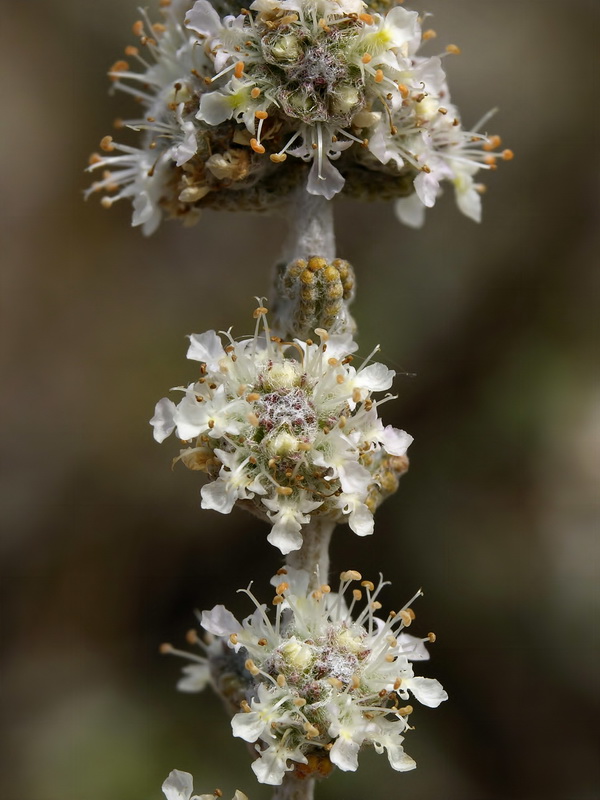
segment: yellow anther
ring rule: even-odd
[[[277,594],[281,594],[288,589],[289,589],[289,584],[286,582],[281,582],[276,588],[276,592]]]
[[[235,633],[231,633],[233,634],[230,634],[229,640],[231,644],[236,645],[238,642],[238,635]]]
[[[290,487],[283,487],[279,486],[276,490],[278,495],[288,496],[292,494],[294,490]]]
[[[397,713],[401,716],[407,716],[413,713],[414,708],[410,705],[406,706],[398,709]]]
[[[253,151],[259,154],[263,154],[265,153],[265,149],[263,145],[259,144],[257,139],[253,137],[250,141],[250,146]]]
[[[496,135],[489,136],[489,141],[484,144],[482,148],[485,151],[491,151],[495,149],[501,145],[502,141],[500,136]]]
[[[376,83],[380,83],[384,80],[384,75],[383,70],[379,69],[377,69],[374,76],[374,79]]]
[[[400,616],[402,620],[405,627],[409,627],[412,622],[412,618],[413,619],[407,610],[403,610],[400,612]]]
[[[435,633],[431,632],[430,631],[427,635],[427,638],[431,644],[435,642],[437,638]]]
[[[363,64],[367,64],[372,60],[372,56],[368,53],[366,53],[362,56],[361,60]]]
[[[361,585],[369,591],[373,591],[375,587],[374,586],[373,582],[372,582],[368,580],[362,580]]]
[[[453,44],[450,44],[445,47],[447,53],[457,55],[461,54],[461,50],[458,46]]]
[[[372,25],[374,22],[374,18],[371,14],[363,13],[358,15],[358,19],[359,19],[367,25]]]
[[[352,593],[355,601],[360,601],[362,598],[362,591],[359,589],[354,589]]]
[[[269,159],[274,163],[282,163],[287,159],[287,155],[285,153],[282,153],[278,154],[270,154]]]
[[[247,659],[245,662],[245,668],[254,676],[258,675],[260,672],[256,665],[252,659]]]
[[[433,29],[427,29],[429,30],[424,31],[422,35],[422,39],[423,41],[427,41],[437,37],[437,32]]]
[[[111,135],[106,135],[101,139],[100,144],[101,149],[106,152],[110,152],[114,151],[115,147],[113,143],[113,139]]]
[[[340,576],[340,580],[343,581],[361,580],[362,576],[358,571],[354,570],[348,570],[343,572],[342,572]]]
[[[188,630],[185,637],[187,642],[190,644],[197,644],[199,640],[198,634],[196,630],[195,629],[192,629]]]
[[[502,153],[501,155],[504,161],[505,160],[512,160],[514,157],[514,153],[513,151],[509,149],[505,149]]]
[[[257,110],[255,113],[255,117],[260,120],[264,120],[268,118],[268,114],[266,111],[262,110]]]
[[[235,66],[234,71],[234,75],[237,79],[241,79],[242,76],[244,71],[244,66],[245,66],[243,61],[238,61]]]

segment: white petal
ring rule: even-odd
[[[213,36],[217,36],[221,32],[222,24],[219,15],[210,3],[206,0],[197,0],[192,8],[187,12],[185,20],[187,27],[199,33]]]
[[[345,180],[339,171],[331,164],[326,156],[322,156],[321,171],[319,178],[318,160],[315,155],[309,175],[307,183],[307,190],[310,194],[324,196],[327,200],[331,200],[343,187]]]
[[[234,107],[230,100],[230,96],[217,91],[201,95],[199,110],[196,116],[197,119],[205,122],[210,125],[218,125],[227,120],[232,118],[234,111]]]
[[[389,762],[394,770],[403,772],[405,771],[409,771],[416,768],[416,762],[409,755],[405,753],[401,745],[388,745],[386,748]]]
[[[167,398],[163,398],[155,405],[155,412],[150,422],[154,429],[153,434],[155,440],[160,443],[164,441],[175,429],[174,415],[176,411],[176,407],[174,403]]]
[[[213,510],[223,514],[229,514],[232,510],[235,504],[237,498],[236,493],[232,491],[228,491],[228,486],[226,482],[220,478],[215,481],[205,485],[201,490],[201,508]]]
[[[229,637],[232,633],[236,633],[241,630],[241,626],[233,614],[222,605],[218,605],[209,611],[203,611],[201,615],[201,625],[207,631],[217,636],[225,637]]]
[[[210,681],[210,672],[208,664],[193,664],[183,667],[182,671],[185,676],[179,680],[176,686],[177,690],[188,693],[195,693],[203,690]]]
[[[353,510],[349,517],[348,524],[353,532],[360,536],[372,535],[374,528],[374,520],[371,512],[366,505],[361,503]]]
[[[331,762],[337,766],[343,771],[356,771],[358,767],[358,753],[361,746],[352,739],[344,736],[339,736],[336,740],[329,754]]]
[[[425,207],[433,207],[436,201],[439,189],[439,182],[433,172],[429,173],[421,172],[414,181],[415,192]]]
[[[189,359],[206,363],[208,368],[213,371],[219,369],[219,360],[225,357],[225,352],[220,338],[213,329],[201,334],[192,334],[190,337],[190,344],[186,356]]]
[[[372,479],[369,471],[363,466],[356,461],[350,461],[339,467],[338,472],[342,491],[349,494],[355,494],[364,495]]]
[[[232,716],[231,725],[234,737],[241,738],[247,742],[251,743],[256,742],[265,727],[265,722],[261,718],[258,712],[242,712]]]
[[[156,229],[162,217],[162,213],[153,201],[147,190],[143,190],[133,198],[133,204],[132,227],[143,226],[143,231],[145,235],[151,235]]]
[[[195,131],[192,126],[185,134],[185,138],[178,146],[174,148],[174,153],[176,166],[181,166],[191,159],[195,154],[197,150],[197,143]]]
[[[360,387],[365,388],[371,391],[383,391],[389,389],[392,385],[395,372],[387,368],[384,364],[378,363],[373,363],[357,373],[355,384]]]
[[[394,47],[398,47],[414,38],[419,30],[418,13],[399,7],[395,7],[388,12],[385,18],[385,28],[389,27],[393,29]]]
[[[459,188],[458,183],[456,186],[455,196],[457,204],[461,212],[475,222],[481,222],[482,212],[482,207],[481,196],[474,187],[471,179],[470,185],[463,185]]]
[[[292,518],[278,520],[267,537],[267,541],[276,547],[279,548],[282,554],[286,555],[290,552],[301,549],[303,539],[300,531],[302,526]]]
[[[430,655],[423,641],[418,638],[406,633],[401,633],[398,637],[398,643],[404,656],[411,661],[421,661],[430,659]]]
[[[448,695],[441,685],[437,680],[421,677],[416,677],[403,680],[403,686],[409,689],[419,702],[426,706],[433,708],[439,707],[440,703],[448,699]]]
[[[410,227],[415,228],[421,228],[425,221],[425,207],[420,200],[417,194],[414,193],[408,197],[398,199],[395,203],[394,208],[396,215],[401,222]]]
[[[168,800],[189,800],[193,789],[193,783],[192,774],[178,770],[173,770],[169,775],[162,785],[162,790]]]
[[[339,360],[352,353],[358,349],[358,345],[353,339],[351,333],[346,333],[342,334],[334,334],[330,336],[327,342],[327,359],[334,358]]]
[[[403,430],[397,429],[390,425],[385,427],[381,436],[381,441],[388,453],[395,456],[404,456],[410,444],[414,441],[413,437]]]
[[[273,748],[267,748],[258,759],[253,762],[251,766],[260,783],[271,785],[280,785],[286,770],[286,758],[282,758]]]

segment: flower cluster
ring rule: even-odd
[[[377,408],[387,398],[372,400],[371,393],[389,390],[395,373],[380,363],[369,363],[370,356],[357,368],[352,365],[356,345],[349,334],[332,335],[318,328],[319,345],[310,339],[287,342],[270,335],[264,305],[255,310],[256,328],[254,335],[236,341],[229,331],[220,335],[213,331],[191,336],[187,358],[201,362],[200,379],[178,390],[184,395],[177,405],[165,397],[157,405],[152,422],[155,440],[161,442],[174,431],[187,444],[178,457],[189,469],[203,471],[212,479],[201,488],[202,506],[228,515],[236,503],[249,505],[269,519],[273,526],[267,539],[285,554],[302,547],[302,526],[314,516],[347,523],[360,537],[373,533],[373,512],[379,503],[397,488],[399,475],[407,469],[406,451],[413,438],[404,431],[382,424]]]
[[[238,672],[237,696],[241,710],[232,717],[233,735],[254,744],[258,756],[252,767],[260,783],[279,785],[287,771],[295,770],[298,776],[326,776],[334,765],[345,771],[356,771],[360,748],[371,745],[380,753],[385,751],[392,767],[400,772],[412,769],[417,765],[404,751],[402,744],[412,706],[406,703],[412,696],[425,706],[436,707],[448,697],[437,680],[415,676],[410,662],[429,659],[423,642],[436,640],[433,633],[421,640],[404,632],[415,616],[409,604],[383,618],[375,614],[382,606],[378,598],[385,583],[382,579],[377,586],[352,569],[342,573],[338,593],[325,584],[311,591],[308,572],[288,567],[280,570],[271,582],[276,588],[274,619],[247,588],[246,592],[256,606],[255,612],[241,623],[221,605],[202,613],[201,624],[216,639],[209,647],[206,663],[189,667],[182,688],[189,690],[204,686],[209,664],[217,685],[222,663],[214,664],[215,643],[224,643],[245,666],[245,676]],[[190,670],[203,672],[204,680],[192,686]],[[354,619],[353,612],[364,598],[367,602]],[[351,601],[348,606],[346,596],[352,584]]]
[[[173,770],[163,783],[162,788],[164,794],[167,800],[217,800],[222,797],[222,793],[219,789],[210,794],[192,795],[193,789],[193,779],[191,774],[180,770]],[[232,800],[248,800],[247,796],[237,789]]]
[[[400,219],[414,226],[422,222],[424,208],[434,205],[442,180],[453,183],[460,209],[475,220],[480,218],[479,186],[473,180],[480,168],[494,168],[499,137],[462,129],[458,110],[451,104],[441,57],[459,51],[451,44],[442,55],[423,56],[419,48],[436,34],[422,30],[418,13],[397,6],[384,13],[369,10],[363,0],[254,0],[249,8],[222,15],[206,0],[198,0],[186,11],[186,2],[161,2],[164,22],[152,25],[146,17],[133,25],[141,46],[125,48],[128,60],[116,61],[109,74],[116,88],[134,96],[144,109],[141,117],[117,123],[142,133],[138,147],[116,143],[110,135],[100,142],[104,153],[92,155],[90,170],[102,170],[104,176],[88,190],[106,192],[102,203],[107,206],[123,196],[133,199],[133,223],[151,234],[165,213],[193,223],[202,207],[270,209],[303,180],[309,193],[331,198],[341,191],[360,197],[397,198]],[[131,61],[137,61],[139,72],[130,67]]]

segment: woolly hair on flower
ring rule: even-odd
[[[175,460],[206,474],[210,480],[201,489],[202,507],[228,515],[236,504],[248,505],[273,524],[267,540],[286,554],[302,548],[302,528],[314,517],[346,522],[359,537],[373,533],[373,513],[379,504],[397,488],[399,476],[408,468],[406,452],[413,438],[404,431],[382,424],[378,407],[391,396],[373,400],[373,395],[390,389],[395,373],[382,364],[365,359],[357,368],[352,364],[357,346],[350,334],[331,335],[318,328],[319,345],[310,339],[287,342],[271,335],[264,305],[255,310],[256,326],[254,335],[236,340],[229,331],[220,335],[213,331],[191,336],[187,357],[201,363],[199,379],[175,390],[183,395],[178,405],[164,397],[157,405],[152,422],[155,440],[161,442],[173,432],[187,445]]]
[[[397,199],[398,218],[412,226],[422,225],[425,208],[433,206],[445,181],[453,185],[459,209],[474,220],[481,218],[480,186],[473,178],[482,169],[494,169],[500,139],[482,131],[488,117],[472,130],[464,129],[457,109],[451,102],[443,65],[443,57],[460,52],[453,44],[437,55],[423,55],[421,48],[436,36],[432,30],[422,31],[420,15],[397,5],[383,13],[358,0],[255,0],[247,10],[235,2],[212,5],[206,0],[161,4],[162,22],[152,24],[145,11],[133,27],[140,44],[128,47],[109,72],[114,88],[132,96],[143,107],[142,115],[116,123],[119,130],[127,128],[138,134],[136,144],[119,143],[108,135],[101,140],[101,154],[92,154],[89,170],[103,174],[87,192],[104,192],[102,203],[109,208],[117,199],[130,198],[134,208],[132,223],[152,234],[165,214],[193,224],[202,208],[276,209],[296,186],[304,186],[309,193],[331,199],[340,192],[364,199]],[[510,159],[513,152],[504,149],[502,158]]]
[[[207,646],[194,636],[190,638],[205,648],[205,657],[196,657],[178,687],[188,692],[203,688],[209,677],[233,713],[231,722],[233,734],[254,746],[256,759],[251,766],[260,783],[279,785],[288,771],[301,776],[327,776],[335,765],[343,771],[356,771],[360,749],[370,745],[379,753],[386,752],[391,767],[399,772],[414,769],[415,761],[404,752],[402,743],[414,708],[406,702],[412,698],[433,709],[448,697],[437,680],[413,675],[413,662],[430,659],[424,643],[436,641],[433,633],[421,639],[405,633],[415,617],[410,605],[421,592],[402,608],[383,617],[376,616],[382,605],[378,598],[386,583],[381,578],[377,586],[352,569],[341,573],[338,593],[325,583],[312,590],[310,573],[288,567],[279,570],[271,582],[275,588],[274,617],[249,589],[244,590],[255,606],[255,612],[241,623],[221,605],[201,614],[201,625],[211,637]],[[191,657],[165,644],[163,652]],[[202,673],[203,680],[191,683],[192,675]]]

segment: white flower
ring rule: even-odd
[[[162,788],[164,794],[167,800],[216,800],[221,795],[212,794],[192,795],[193,787],[193,779],[191,774],[178,770],[173,770],[163,783]],[[237,789],[232,800],[248,800],[247,796]]]
[[[164,214],[194,223],[202,207],[272,208],[303,179],[309,193],[331,199],[342,191],[359,196],[375,197],[382,192],[397,199],[397,216],[411,225],[421,224],[425,210],[434,204],[444,181],[453,184],[459,209],[474,220],[480,219],[480,187],[473,182],[476,171],[496,166],[492,151],[500,139],[462,129],[458,110],[451,104],[440,55],[424,56],[419,48],[428,35],[422,35],[418,14],[397,5],[385,13],[371,12],[362,0],[255,0],[244,13],[222,15],[206,0],[199,0],[184,14],[184,2],[164,4],[162,24],[152,25],[144,12],[134,27],[140,46],[126,48],[127,61],[116,61],[109,73],[116,89],[132,95],[144,108],[140,116],[120,124],[139,133],[138,146],[119,144],[109,136],[101,141],[102,154],[93,154],[89,168],[102,174],[87,192],[107,192],[102,202],[107,208],[120,198],[130,198],[134,208],[132,223],[148,234],[155,230]],[[311,163],[304,176],[292,163],[295,158]],[[368,175],[374,169],[378,178],[371,187]]]
[[[381,423],[374,394],[391,388],[394,372],[381,363],[365,363],[356,369],[351,363],[356,345],[347,334],[330,336],[320,328],[321,344],[296,339],[293,347],[270,336],[264,309],[260,308],[256,317],[265,329],[261,335],[258,324],[254,336],[235,340],[229,332],[219,335],[212,331],[191,337],[187,357],[202,363],[200,380],[181,389],[183,397],[177,405],[166,398],[158,402],[152,423],[156,440],[161,442],[172,432],[188,444],[179,457],[190,468],[205,471],[211,480],[201,489],[202,506],[228,515],[238,501],[251,502],[273,525],[267,540],[286,554],[302,546],[302,527],[315,515],[348,522],[352,530],[362,537],[373,532],[373,511],[385,494],[383,472],[403,472],[407,463],[402,458],[413,439],[407,433]]]
[[[221,605],[202,613],[201,622],[205,630],[217,638],[208,655],[213,671],[221,670],[222,652],[215,647],[218,642],[238,655],[240,665],[245,662],[245,691],[239,701],[242,710],[231,718],[233,735],[256,745],[259,756],[252,767],[261,783],[278,784],[294,765],[311,763],[304,771],[325,774],[334,764],[344,771],[356,771],[360,750],[371,745],[378,752],[386,751],[391,767],[401,772],[415,767],[415,762],[403,752],[403,733],[409,729],[407,719],[414,709],[409,705],[400,705],[412,696],[427,707],[436,707],[448,697],[437,680],[414,675],[412,662],[429,659],[423,642],[436,640],[433,634],[421,639],[404,632],[415,618],[409,603],[397,612],[378,617],[383,580],[376,586],[353,570],[342,572],[339,593],[324,584],[311,591],[309,573],[288,567],[273,576],[275,615],[270,614],[249,589],[245,591],[257,608],[242,624]],[[350,605],[345,602],[353,583]]]

